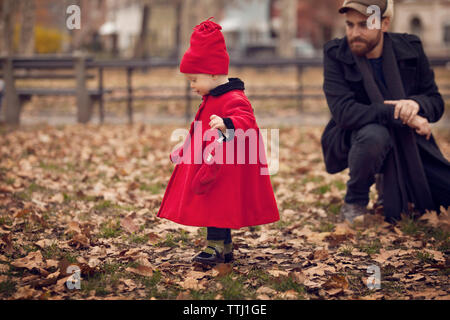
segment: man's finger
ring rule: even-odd
[[[402,112],[400,116],[404,124],[405,124],[411,115],[411,113],[410,109],[406,108],[405,106],[402,110]]]
[[[396,100],[385,100],[384,103],[387,104],[394,104],[394,105],[398,103],[400,101]]]
[[[409,123],[414,119],[418,112],[416,111],[418,110],[414,110],[409,117],[407,123]]]
[[[218,116],[214,114],[210,116],[210,120]]]
[[[399,118],[400,112],[402,108],[402,105],[400,104],[396,104],[394,114],[394,118],[397,119]]]

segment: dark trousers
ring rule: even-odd
[[[375,181],[375,174],[381,171],[384,160],[392,147],[388,130],[386,127],[376,124],[369,124],[357,130],[354,130],[351,135],[351,146],[348,157],[349,174],[350,178],[347,183],[347,192],[345,198],[345,202],[366,206],[369,201],[369,194],[370,188]]]
[[[231,235],[231,229],[227,228],[226,228],[207,227],[207,240],[224,240],[224,244],[228,244],[232,242]]]
[[[347,184],[347,192],[345,198],[345,202],[358,204],[366,206],[369,200],[369,191],[371,186],[375,180],[375,174],[381,172],[384,160],[390,151],[392,147],[388,130],[383,126],[376,124],[369,124],[358,130],[353,131],[351,137],[351,146],[348,158],[348,162],[350,174],[350,178]],[[431,156],[419,148],[420,155],[433,199],[438,211],[440,204],[446,208],[450,205],[450,173],[449,166]]]

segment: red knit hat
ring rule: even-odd
[[[209,20],[213,18],[212,17],[201,23],[195,27],[190,40],[190,46],[182,58],[180,66],[180,71],[183,73],[200,74],[228,74],[229,60],[229,56],[227,52],[224,38],[221,32],[222,27],[216,23]]]

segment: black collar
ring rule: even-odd
[[[214,96],[218,96],[226,93],[233,90],[245,90],[244,84],[243,80],[242,82],[239,78],[228,78],[229,82],[216,87],[210,91],[210,95]]]

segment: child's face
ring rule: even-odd
[[[190,85],[192,89],[195,93],[200,95],[202,96],[208,94],[211,90],[217,86],[215,77],[213,75],[207,74],[185,74],[186,78],[190,81]]]

